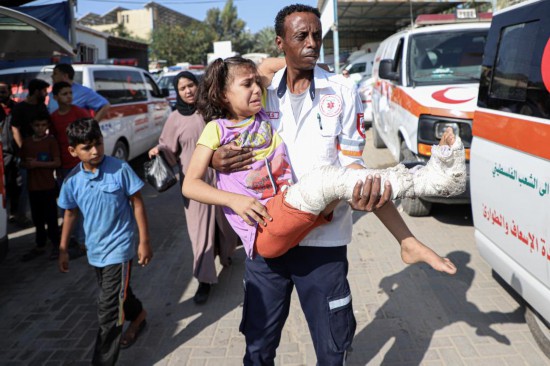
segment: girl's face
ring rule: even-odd
[[[178,93],[181,98],[185,103],[190,104],[195,104],[196,100],[197,85],[191,80],[183,77],[178,80]]]
[[[231,113],[231,118],[236,121],[241,121],[259,112],[262,107],[261,101],[262,97],[261,85],[259,76],[254,69],[247,67],[234,67],[229,71],[233,73],[232,81],[228,85],[224,93],[224,98],[228,108]]]

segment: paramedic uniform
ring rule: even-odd
[[[332,222],[315,229],[301,241],[299,245],[280,257],[270,259],[259,256],[246,259],[244,286],[245,292],[242,323],[240,329],[245,336],[247,344],[244,365],[272,364],[285,321],[288,315],[292,290],[295,285],[309,326],[319,365],[342,365],[347,348],[351,345],[356,325],[352,307],[350,290],[347,278],[348,265],[346,245],[351,241],[352,223],[351,210],[348,203],[340,202],[334,212]],[[315,66],[313,79],[305,97],[299,115],[293,111],[291,96],[286,84],[286,68],[276,73],[266,93],[265,110],[274,128],[286,143],[296,182],[304,173],[324,165],[346,166],[352,163],[363,164],[364,134],[362,130],[362,104],[355,91],[335,75]]]

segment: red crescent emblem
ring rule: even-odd
[[[542,58],[541,63],[541,73],[543,81],[544,84],[546,89],[550,92],[550,39],[549,39],[544,49]]]
[[[451,99],[445,96],[446,92],[452,89],[460,89],[462,88],[454,87],[448,87],[448,88],[438,91],[437,91],[432,94],[432,98],[440,102],[450,104],[458,104],[467,102],[474,99],[476,97],[474,97],[467,99],[459,100],[455,99]]]

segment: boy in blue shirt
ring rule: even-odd
[[[98,122],[90,118],[84,118],[76,121],[67,127],[70,154],[82,161],[68,174],[61,188],[58,205],[65,210],[59,257],[59,268],[61,272],[68,272],[68,249],[70,234],[80,211],[83,215],[88,261],[94,267],[100,288],[98,303],[99,328],[92,363],[96,365],[114,365],[117,360],[120,347],[125,348],[133,344],[146,324],[145,318],[147,314],[141,303],[134,295],[130,287],[130,271],[135,252],[135,236],[136,222],[139,234],[138,259],[140,265],[146,266],[153,257],[149,242],[147,217],[140,191],[144,184],[126,162],[104,155],[103,137]],[[122,329],[125,319],[132,323],[122,336]]]

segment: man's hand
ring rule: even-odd
[[[214,152],[211,162],[212,167],[216,170],[224,173],[245,170],[249,169],[249,166],[255,161],[253,152],[251,148],[244,148],[240,147],[234,142],[221,146]]]
[[[386,180],[384,194],[380,196],[381,178],[378,174],[374,178],[369,175],[363,185],[359,181],[354,188],[352,199],[350,204],[354,210],[371,212],[384,206],[391,198],[391,184]]]

